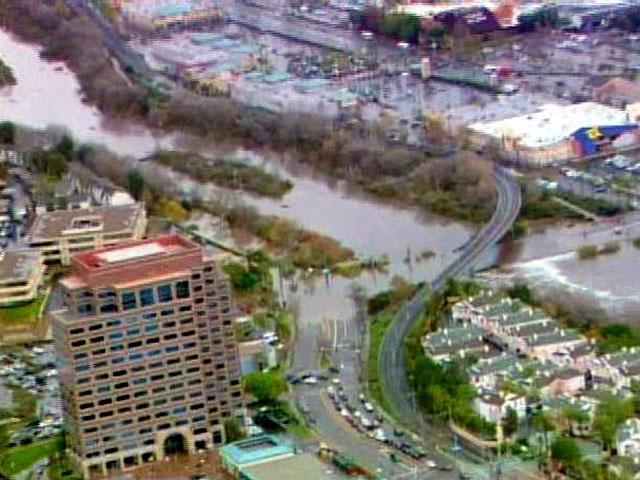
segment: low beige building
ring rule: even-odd
[[[36,251],[22,251],[20,252],[7,252],[0,254],[0,307],[9,306],[20,303],[34,300],[38,294],[38,290],[43,278],[44,268],[40,253]]]
[[[58,264],[69,265],[72,254],[80,252],[107,247],[142,239],[145,233],[147,220],[144,204],[137,203],[132,205],[93,208],[81,210],[63,210],[43,213],[37,216],[31,230],[29,246],[42,253],[43,261],[46,265],[53,265]]]

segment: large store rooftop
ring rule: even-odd
[[[629,124],[626,111],[591,102],[585,102],[566,106],[553,104],[543,105],[536,113],[490,122],[480,122],[470,125],[470,130],[490,136],[499,140],[510,139],[517,139],[522,147],[531,148],[543,148],[560,142],[568,138],[579,129],[597,126],[622,125]]]

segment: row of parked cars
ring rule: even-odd
[[[399,429],[393,429],[392,434],[390,429],[385,430],[382,426],[384,422],[384,417],[381,413],[377,412],[374,406],[369,402],[363,394],[358,394],[358,402],[350,402],[348,395],[341,387],[327,386],[327,394],[332,401],[336,409],[344,419],[362,433],[403,453],[417,460],[425,459],[426,453],[422,447],[412,444],[406,439],[403,431]]]

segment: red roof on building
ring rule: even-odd
[[[73,262],[76,268],[74,274],[64,280],[70,285],[78,286],[82,285],[93,286],[107,285],[116,286],[129,285],[141,282],[165,278],[188,270],[203,262],[203,252],[200,245],[180,235],[165,235],[144,240],[111,247],[84,252],[74,255]]]

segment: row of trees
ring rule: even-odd
[[[86,16],[72,11],[63,0],[0,0],[0,24],[26,39],[43,44],[44,48],[42,55],[50,58],[63,59],[76,74],[84,92],[91,100],[95,101],[102,110],[120,115],[143,117],[150,109],[150,93],[147,89],[128,84],[114,68],[108,54],[103,45],[103,37],[98,27]]]
[[[419,40],[420,26],[420,20],[419,16],[402,13],[388,13],[382,8],[372,6],[368,6],[361,10],[352,14],[352,19],[361,29],[388,36],[410,43],[417,44]]]
[[[432,294],[425,309],[425,314],[407,340],[405,347],[407,352],[406,359],[407,374],[411,387],[415,393],[420,409],[435,419],[450,420],[465,428],[489,438],[493,438],[496,432],[494,424],[483,419],[471,406],[476,394],[475,389],[470,383],[466,370],[476,359],[471,358],[442,365],[425,355],[421,342],[422,337],[428,332],[436,330],[454,302],[479,292],[479,286],[472,282],[450,279],[442,292]]]
[[[292,182],[282,178],[276,174],[268,172],[258,167],[241,163],[231,159],[220,158],[216,159],[208,159],[199,154],[170,151],[159,151],[154,154],[151,159],[198,180],[202,182],[210,182],[229,189],[238,189],[265,196],[279,198],[286,194],[293,186]]]

